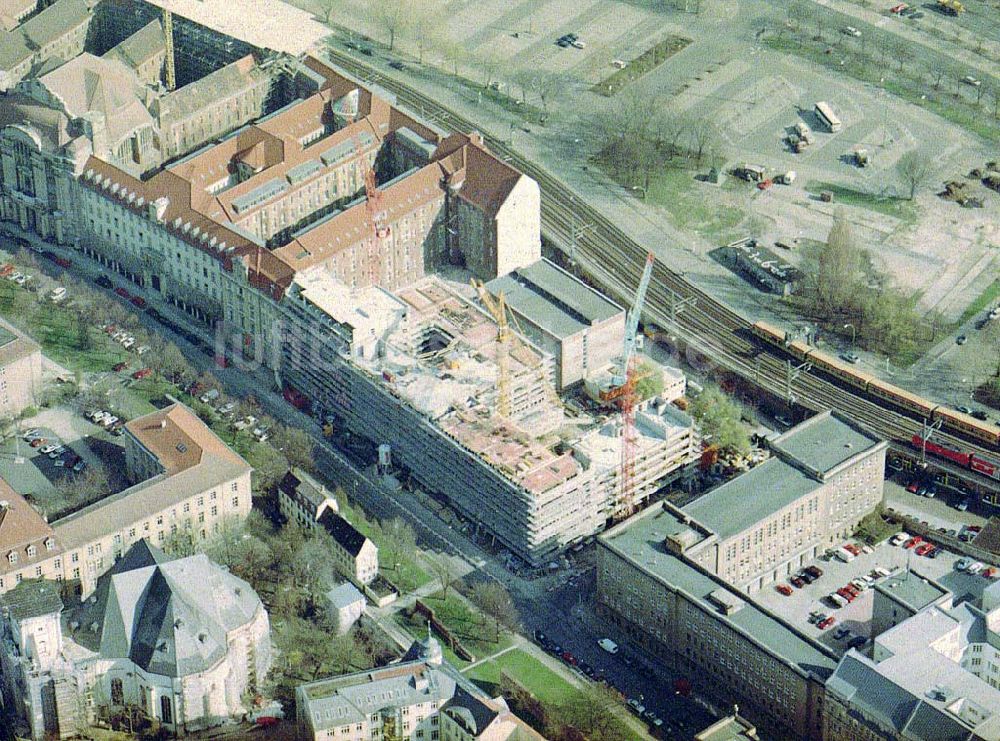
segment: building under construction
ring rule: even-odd
[[[393,98],[310,56],[295,58],[285,49],[273,62],[283,71],[233,115],[254,119],[218,137],[234,121],[217,117],[216,95],[196,106],[163,93],[152,108],[135,109],[136,121],[177,121],[204,121],[203,128],[183,126],[165,147],[179,156],[139,174],[127,148],[80,146],[76,151],[60,237],[133,283],[150,304],[171,303],[225,339],[232,362],[254,359],[273,371],[276,384],[294,402],[340,429],[391,447],[394,464],[520,557],[535,564],[626,514],[698,456],[698,443],[690,418],[658,401],[632,409],[623,434],[621,413],[613,406],[591,415],[565,413],[555,388],[605,368],[625,332],[624,311],[574,279],[540,260],[540,202],[538,184],[492,154],[477,133],[447,135],[396,105]],[[220,3],[171,0],[169,17],[156,4],[122,14],[129,36],[102,30],[111,59],[83,54],[62,67],[102,70],[128,61],[137,67],[125,77],[151,74],[161,49],[145,54],[133,38],[154,39],[160,26],[197,47],[202,28],[234,28],[208,72],[176,57],[175,84],[204,73],[179,91],[253,71],[261,55],[252,33],[220,10]],[[26,215],[19,183],[11,183],[12,208],[1,214],[27,228],[42,222]],[[521,287],[508,306],[503,285],[490,282],[511,274]],[[271,111],[276,79],[289,102]],[[562,313],[558,326],[543,321],[546,305]],[[627,486],[622,478],[626,441],[630,462]],[[192,151],[210,130],[212,142]]]

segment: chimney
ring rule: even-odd
[[[161,419],[159,425],[160,429],[165,429],[166,427],[166,419],[164,418],[165,419]]]
[[[6,511],[10,508],[10,504],[8,500],[0,500],[0,512],[2,512]]]

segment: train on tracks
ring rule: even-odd
[[[1000,450],[1000,427],[988,421],[982,421],[946,406],[929,401],[918,395],[900,388],[817,349],[800,340],[791,339],[784,331],[765,322],[759,321],[752,325],[751,331],[755,337],[801,361],[810,363],[814,369],[830,376],[840,382],[932,424],[938,422],[943,430],[973,441],[992,450]],[[915,447],[945,458],[984,475],[1000,481],[1000,460],[993,460],[974,451],[960,448],[944,442],[934,442],[916,433],[909,442]]]

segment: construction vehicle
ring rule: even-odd
[[[790,170],[780,175],[776,178],[776,182],[786,185],[791,185],[795,180],[797,176],[796,171]]]
[[[937,0],[938,9],[942,12],[948,15],[956,16],[966,11],[965,10],[964,5],[958,0]]]
[[[732,170],[733,175],[749,182],[760,182],[766,178],[766,169],[762,166],[748,164],[746,163],[736,167]]]
[[[854,165],[860,168],[866,168],[870,163],[869,153],[864,149],[857,149],[851,153],[850,157]]]

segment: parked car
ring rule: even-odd
[[[914,494],[918,492],[920,484],[917,481],[913,481],[906,486],[906,491]]]
[[[812,576],[817,579],[823,576],[823,570],[819,567],[815,565],[812,565],[805,568],[804,571]]]
[[[825,630],[831,626],[835,623],[835,619],[833,616],[829,616],[824,620],[818,623],[817,626],[820,630]]]
[[[600,638],[597,642],[600,647],[607,652],[611,654],[614,654],[618,653],[619,649],[618,645],[615,642],[608,638]]]
[[[104,275],[100,275],[94,280],[95,284],[101,287],[108,289],[112,288],[113,284],[109,278]]]
[[[40,449],[40,453],[46,455],[53,452],[59,447],[58,444],[50,444],[45,446]]]
[[[970,574],[978,574],[986,568],[984,563],[976,561],[971,564],[966,568],[966,572]]]
[[[79,473],[86,469],[88,463],[80,458],[72,467],[72,469],[75,473]]]
[[[561,659],[572,666],[576,666],[578,664],[578,660],[576,658],[572,653],[568,651],[564,651],[561,655]]]
[[[958,560],[955,564],[955,569],[959,571],[964,571],[973,563],[973,559],[967,557],[963,557]]]
[[[122,361],[116,364],[111,368],[115,372],[120,372],[128,368],[129,365],[127,361]]]
[[[39,437],[31,440],[29,443],[32,448],[38,448],[46,444],[47,440],[43,437]]]
[[[911,549],[919,544],[924,540],[920,535],[912,537],[903,544],[903,549]]]
[[[841,626],[834,634],[834,638],[838,640],[845,638],[850,635],[850,631],[848,628]]]
[[[859,547],[855,544],[851,543],[846,543],[843,547],[856,556],[860,555],[861,551]]]
[[[119,296],[127,300],[131,299],[131,294],[123,287],[117,287],[114,292]]]
[[[793,594],[792,588],[788,585],[783,583],[779,583],[775,587],[777,591],[783,595],[788,596]]]
[[[132,374],[132,378],[136,380],[141,380],[150,377],[152,374],[152,369],[147,367],[138,370]]]
[[[139,296],[133,296],[130,300],[132,304],[141,309],[146,307],[146,303],[145,299]]]
[[[627,701],[628,707],[636,714],[641,716],[645,711],[645,707],[636,699],[632,698]]]
[[[927,555],[929,551],[933,548],[933,545],[929,543],[923,543],[914,548],[914,553],[919,556],[923,556]]]

